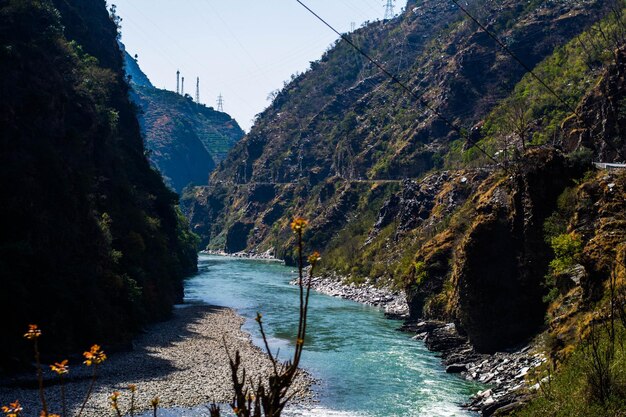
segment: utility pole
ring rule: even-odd
[[[200,84],[199,77],[197,77],[196,87],[196,91],[195,100],[197,104],[200,104]]]
[[[179,94],[180,94],[180,72],[181,71],[177,70],[176,75],[176,93]]]
[[[222,94],[220,93],[217,99],[217,111],[222,112],[224,112],[223,106],[224,102]]]
[[[184,85],[185,77],[182,77],[181,80],[181,90],[180,94],[184,96]]]
[[[350,31],[353,32],[356,28],[356,24],[355,22],[351,22],[350,25]]]
[[[384,20],[388,20],[393,18],[395,14],[394,13],[394,6],[395,0],[387,0],[385,8],[385,11]]]

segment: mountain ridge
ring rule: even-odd
[[[141,109],[139,120],[151,163],[161,172],[167,184],[179,194],[188,185],[205,183],[210,173],[220,161],[224,159],[229,149],[245,134],[232,117],[227,114],[193,101],[189,95],[183,96],[167,90],[155,88],[141,69],[137,61],[125,51],[125,70],[130,79],[131,89],[131,100]]]

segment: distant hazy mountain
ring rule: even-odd
[[[142,110],[139,119],[149,153],[149,159],[161,172],[167,184],[176,191],[180,193],[184,187],[190,184],[206,184],[209,174],[220,161],[224,159],[229,150],[244,134],[235,120],[227,114],[194,102],[190,96],[182,96],[173,92],[155,88],[140,68],[135,59],[125,52],[125,70],[130,79],[132,88],[131,97]]]

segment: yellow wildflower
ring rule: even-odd
[[[84,352],[83,355],[85,358],[84,364],[90,366],[93,364],[98,365],[104,362],[107,358],[106,354],[102,351],[100,345],[94,344],[88,352]]]
[[[317,263],[317,262],[321,260],[321,256],[319,252],[316,251],[312,253],[308,258],[309,263],[313,265]]]
[[[307,227],[309,222],[305,219],[300,217],[298,217],[293,220],[291,224],[291,228],[294,232],[299,233],[300,233]]]
[[[119,408],[118,405],[118,400],[120,396],[120,393],[116,391],[117,392],[113,392],[109,398],[112,408],[116,410]]]
[[[55,362],[54,364],[50,365],[51,370],[59,375],[63,375],[68,373],[69,371],[68,361],[67,359],[60,362]]]
[[[262,314],[258,312],[257,313],[257,317],[256,315],[255,321],[257,321],[259,323],[263,322],[262,321]]]
[[[29,330],[23,336],[27,339],[32,340],[36,339],[42,335],[41,330],[39,330],[37,325],[33,324],[29,324]]]
[[[41,411],[39,417],[61,417],[60,415],[56,414],[47,413],[47,414],[43,411]]]
[[[304,340],[301,338],[297,338],[296,343],[298,345],[302,345],[304,344]]]
[[[159,405],[160,401],[159,396],[155,397],[151,400],[151,404],[153,408],[155,408]]]
[[[128,388],[131,392],[136,392],[137,388],[135,384],[130,384],[129,383]]]
[[[2,406],[1,410],[5,413],[6,417],[18,417],[23,409],[20,404],[17,400],[14,402],[9,404],[9,406]]]

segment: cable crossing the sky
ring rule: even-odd
[[[442,120],[462,137],[471,142],[474,147],[475,147],[497,165],[502,166],[498,161],[475,142],[471,140],[465,130],[459,127],[435,108],[425,101],[422,96],[417,94],[382,65],[359,47],[346,36],[338,31],[329,23],[300,0],[296,0],[299,4],[345,41],[353,48],[373,64],[381,71],[404,90],[422,106],[433,112],[436,116]]]

